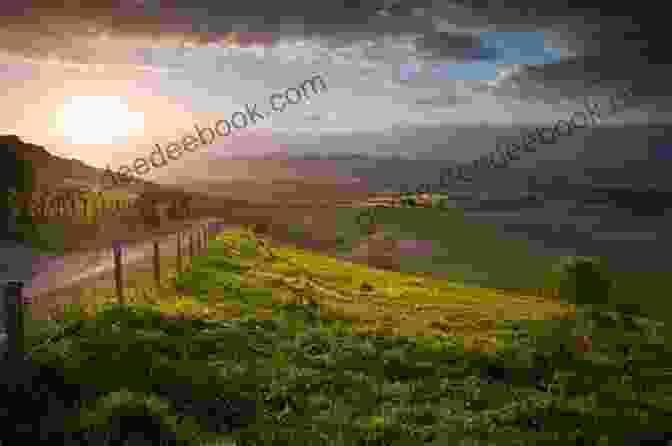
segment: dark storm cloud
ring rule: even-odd
[[[88,0],[86,9],[46,0],[32,3],[33,8],[25,10],[18,1],[5,8],[0,21],[0,48],[26,55],[45,57],[55,53],[62,57],[83,62],[98,56],[106,57],[85,45],[77,45],[75,36],[95,36],[104,31],[111,39],[137,36],[143,38],[189,40],[203,45],[223,39],[232,31],[272,33],[276,42],[285,37],[318,41],[321,48],[330,52],[343,49],[338,54],[346,61],[356,63],[355,51],[360,49],[363,61],[373,66],[358,67],[363,75],[391,73],[390,81],[399,84],[399,67],[413,56],[430,66],[447,58],[467,58],[480,44],[478,30],[543,32],[554,47],[565,49],[578,55],[540,68],[527,67],[490,85],[477,82],[456,94],[452,90],[447,96],[423,97],[413,92],[405,97],[410,105],[422,106],[422,110],[456,105],[466,93],[483,92],[506,101],[508,97],[531,102],[542,101],[551,104],[601,91],[607,96],[612,88],[632,86],[633,94],[642,104],[655,104],[662,98],[670,95],[669,79],[672,71],[666,37],[668,25],[662,22],[667,16],[656,11],[622,7],[616,2],[596,8],[583,1],[574,8],[565,9],[553,3],[524,0],[507,1],[505,7],[496,2],[472,1],[405,1],[395,2],[371,0],[334,2],[294,1],[255,3],[195,0],[170,2],[153,0],[123,2],[121,7],[114,6],[114,1]],[[439,84],[428,75],[417,82],[407,82],[403,88],[451,86],[450,80]],[[418,39],[408,41],[411,49],[396,52],[393,44],[410,34],[419,35]],[[454,31],[438,33],[436,24],[439,20],[454,25]],[[428,8],[425,16],[414,15],[412,8]],[[376,13],[382,8],[390,8],[389,16],[383,17]],[[461,12],[452,7],[456,4],[466,7]],[[445,136],[436,135],[437,140],[446,140]],[[394,92],[406,92],[402,87]]]
[[[108,0],[89,0],[83,9],[74,2],[59,4],[53,0],[11,2],[3,7],[0,29],[14,33],[15,39],[2,38],[0,46],[11,52],[32,56],[45,57],[55,52],[85,61],[87,57],[85,46],[73,46],[72,37],[98,34],[103,31],[111,37],[179,37],[203,45],[223,39],[232,31],[272,33],[276,41],[284,37],[312,38],[322,37],[327,39],[326,46],[355,44],[362,40],[376,41],[376,37],[406,33],[418,33],[422,37],[415,41],[418,51],[429,52],[427,59],[455,58],[468,59],[479,46],[478,34],[437,32],[431,20],[439,18],[459,26],[478,26],[486,28],[497,25],[497,30],[526,31],[558,27],[558,43],[586,58],[579,62],[570,60],[544,66],[540,71],[529,73],[551,84],[573,68],[578,79],[628,81],[645,85],[641,91],[642,96],[652,97],[669,92],[669,86],[661,93],[651,82],[634,82],[652,76],[659,82],[669,77],[669,52],[666,47],[663,18],[651,10],[644,11],[620,6],[616,2],[596,8],[584,3],[578,4],[576,8],[565,9],[553,3],[519,0],[500,6],[492,2],[473,1],[433,2],[428,0],[406,1],[388,1],[384,0],[316,2],[305,0],[298,1],[268,2],[261,7],[256,2],[229,2],[198,0],[161,2],[154,0],[112,2]],[[375,46],[365,49],[366,56],[372,60],[384,60],[385,53],[376,51],[381,43],[377,41]],[[472,12],[463,16],[454,15],[451,5],[459,5]],[[412,17],[412,8],[429,8],[427,17]],[[376,12],[386,8],[391,16],[381,18]],[[78,56],[65,52],[70,45]],[[480,57],[490,58],[497,55],[479,53]]]
[[[663,95],[669,94],[669,89],[663,79],[669,79],[670,69],[670,52],[665,50],[667,25],[662,11],[651,8],[634,8],[629,4],[616,2],[591,5],[590,1],[577,3],[566,9],[558,2],[538,2],[530,0],[520,0],[507,3],[505,8],[489,7],[483,2],[466,0],[454,2],[470,8],[475,12],[486,14],[492,24],[507,24],[518,25],[527,29],[530,25],[539,27],[552,26],[556,27],[563,45],[580,56],[577,60],[569,60],[545,66],[535,74],[544,76],[544,82],[563,78],[565,71],[572,71],[574,77],[590,80],[600,80],[621,85],[625,82],[642,85],[640,92],[642,96],[655,97],[654,90]],[[520,15],[524,10],[531,10],[534,14]]]
[[[455,59],[459,61],[486,60],[494,60],[500,57],[501,53],[491,48],[482,48],[480,39],[478,35],[447,33],[449,32],[430,32],[416,41],[419,50],[428,50],[438,57],[447,57]]]
[[[133,0],[117,2],[94,0],[88,0],[84,9],[71,2],[60,4],[52,0],[27,2],[27,6],[19,7],[17,2],[9,9],[4,9],[0,21],[0,49],[29,58],[61,58],[68,62],[77,57],[79,62],[105,61],[107,54],[88,55],[89,47],[85,40],[103,35],[112,40],[119,38],[153,40],[160,46],[174,46],[183,42],[199,46],[221,42],[232,32],[239,32],[244,37],[258,32],[264,34],[262,41],[275,44],[282,39],[308,39],[321,38],[326,48],[356,45],[363,40],[373,40],[384,35],[417,32],[428,27],[427,19],[408,17],[379,17],[376,12],[389,2],[374,0],[363,2],[358,6],[352,3],[334,2],[317,3],[306,0],[291,0],[283,2],[269,2],[261,7],[255,2],[226,2],[202,0],[181,1]],[[413,7],[429,6],[431,1],[418,0]]]

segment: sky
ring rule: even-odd
[[[112,1],[92,0],[82,9],[77,1],[11,2],[0,19],[0,91],[4,92],[0,118],[0,134],[17,134],[25,141],[43,146],[55,155],[76,158],[96,167],[128,165],[136,158],[193,133],[194,124],[208,127],[253,103],[268,110],[268,98],[320,74],[328,89],[229,136],[169,163],[171,167],[148,175],[193,175],[207,171],[226,178],[254,177],[256,172],[238,168],[215,171],[215,160],[268,153],[359,152],[374,155],[399,154],[412,157],[422,153],[457,162],[468,162],[492,151],[501,128],[532,127],[552,123],[582,109],[586,94],[601,103],[619,88],[631,88],[638,104],[603,123],[614,128],[670,122],[670,56],[663,36],[667,26],[653,10],[637,11],[614,4],[597,9],[586,0],[569,9],[529,0],[499,2],[430,0],[312,2],[289,0],[266,5],[253,2],[222,2],[218,0],[144,0]],[[509,33],[534,33],[536,47],[549,57],[513,58],[511,45],[503,45],[507,56],[493,62],[479,46],[487,35],[490,43]],[[547,155],[567,159],[586,148],[581,143]],[[627,147],[619,147],[610,154],[612,165],[621,157],[628,158]]]

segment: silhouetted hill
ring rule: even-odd
[[[47,191],[64,190],[76,186],[86,185],[95,190],[101,182],[104,170],[90,166],[78,159],[60,157],[52,154],[44,147],[22,141],[17,135],[0,135],[0,150],[14,152],[17,158],[30,162],[34,170],[35,184],[34,191]],[[138,193],[150,192],[159,194],[182,190],[174,187],[170,188],[151,182],[138,179],[135,184],[123,185],[120,189]],[[105,184],[110,184],[107,178]]]

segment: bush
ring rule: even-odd
[[[178,429],[177,417],[169,415],[170,409],[169,404],[156,398],[138,394],[123,389],[107,395],[96,401],[95,407],[84,409],[79,417],[74,417],[68,420],[68,430],[78,434],[82,434],[89,439],[88,444],[104,444],[108,438],[110,444],[155,444],[178,445],[197,444],[194,440],[199,430],[195,423],[181,424]],[[128,441],[132,439],[136,442]]]
[[[605,265],[599,260],[594,258],[573,256],[566,259],[562,266],[562,271],[560,283],[560,296],[565,299],[577,305],[597,305],[599,306],[608,304],[609,293],[613,285],[613,281],[607,277],[607,271]]]

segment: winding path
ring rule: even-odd
[[[66,303],[73,303],[75,292],[71,292],[94,284],[101,280],[111,280],[114,269],[114,260],[111,249],[97,249],[73,253],[62,257],[46,256],[36,262],[33,269],[34,273],[32,280],[24,287],[24,295],[32,298],[31,312],[34,319],[41,319],[47,317],[49,308]],[[135,269],[144,264],[151,264],[153,252],[153,240],[159,241],[161,257],[175,255],[176,233],[163,235],[149,236],[145,240],[131,244],[125,247],[123,251],[124,274]],[[190,227],[214,222],[222,220],[214,218],[206,218],[198,220],[187,222],[183,231],[188,232]],[[224,225],[223,230],[235,227],[238,225]],[[186,258],[189,249],[185,246],[183,251]]]

